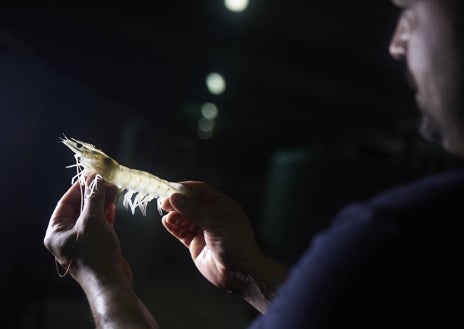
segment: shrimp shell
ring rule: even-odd
[[[154,199],[158,199],[157,205],[160,215],[162,215],[161,203],[175,193],[189,194],[188,189],[181,184],[167,181],[147,172],[129,168],[122,165],[91,144],[83,142],[73,138],[64,137],[60,141],[75,153],[76,164],[68,166],[77,168],[77,174],[72,178],[72,183],[78,180],[83,184],[85,183],[85,178],[91,174],[95,174],[110,183],[115,185],[123,191],[126,191],[123,198],[123,205],[131,210],[133,215],[138,207],[144,216],[146,211],[149,202]],[[94,184],[91,184],[90,189],[93,190]]]

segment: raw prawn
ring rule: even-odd
[[[130,208],[133,215],[138,207],[145,216],[148,203],[154,199],[158,199],[158,210],[162,216],[161,205],[162,201],[168,198],[174,193],[180,193],[188,195],[189,191],[182,184],[167,181],[160,178],[147,172],[128,168],[120,164],[93,145],[71,138],[61,138],[61,142],[73,151],[77,163],[68,167],[77,167],[77,173],[72,180],[73,184],[77,179],[84,185],[85,179],[88,175],[95,174],[110,183],[115,185],[123,191],[126,190],[123,200],[123,205]]]

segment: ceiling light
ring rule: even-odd
[[[227,9],[234,12],[241,12],[245,10],[248,6],[249,2],[248,0],[225,0],[224,3]]]

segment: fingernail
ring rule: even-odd
[[[183,194],[177,193],[173,195],[173,200],[177,207],[183,208],[185,206],[186,202],[186,198]]]
[[[170,218],[169,222],[170,224],[175,226],[179,224],[179,220],[175,218]]]

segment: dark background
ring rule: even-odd
[[[3,213],[0,256],[0,287],[5,305],[1,310],[2,328],[92,328],[92,323],[84,296],[70,277],[58,278],[52,256],[44,249],[42,241],[50,214],[61,195],[69,187],[74,171],[64,167],[74,162],[72,153],[57,141],[64,134],[96,145],[124,165],[151,172],[169,181],[203,180],[217,186],[242,203],[265,251],[289,263],[296,261],[316,232],[324,228],[344,203],[364,199],[389,186],[461,165],[460,161],[422,140],[417,133],[417,114],[404,75],[404,66],[388,56],[388,45],[398,13],[388,1],[304,1],[252,0],[248,9],[240,14],[227,11],[221,1],[118,1],[94,1],[89,5],[77,1],[55,2],[2,2],[0,14],[0,142]],[[257,314],[237,296],[213,289],[194,269],[187,251],[164,231],[154,203],[145,217],[118,207],[117,227],[125,254],[133,266],[136,289],[164,328],[242,328]],[[199,138],[197,127],[202,103],[214,102],[220,110],[211,139]],[[226,78],[227,88],[223,95],[210,95],[204,81],[208,72],[220,72]]]

